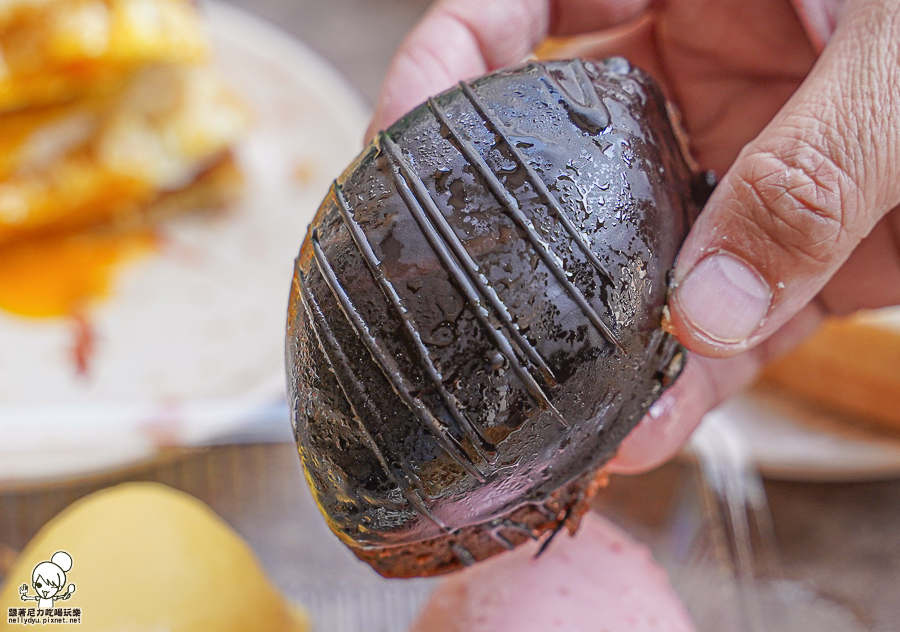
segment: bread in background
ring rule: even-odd
[[[0,3],[0,309],[27,317],[84,316],[91,303],[110,294],[117,265],[154,250],[158,221],[171,215],[226,207],[239,196],[243,179],[232,149],[248,126],[248,112],[211,65],[211,52],[200,9],[192,0],[8,0]]]
[[[798,396],[810,403],[841,413],[847,419],[863,425],[900,435],[900,308],[890,308],[827,321],[818,333],[800,347],[767,367],[762,374],[760,382]]]
[[[153,65],[134,73],[120,91],[108,95],[84,97],[67,104],[20,111],[0,116],[0,243],[46,231],[77,228],[110,220],[127,221],[147,208],[162,195],[185,189],[217,164],[232,161],[230,149],[246,126],[246,113],[241,103],[221,81],[214,70],[206,66]],[[235,182],[222,183],[231,191]]]
[[[7,0],[0,5],[0,112],[66,101],[83,94],[117,90],[129,75],[147,64],[197,64],[207,59],[208,49],[200,12],[196,4],[188,0]]]

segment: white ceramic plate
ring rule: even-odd
[[[900,477],[900,440],[880,435],[852,425],[838,416],[765,391],[752,391],[733,398],[706,416],[701,427],[713,424],[724,424],[737,431],[746,443],[744,448],[763,474],[773,478],[802,481],[862,481]]]
[[[283,338],[293,262],[308,224],[332,181],[359,152],[368,116],[366,106],[342,78],[316,54],[277,29],[236,8],[214,3],[205,6],[220,71],[252,109],[253,126],[236,151],[247,181],[243,202],[222,217],[184,217],[166,226],[162,251],[128,266],[118,275],[114,295],[91,312],[91,322],[98,340],[87,378],[78,375],[71,358],[72,326],[66,319],[30,320],[0,312],[0,480],[7,483],[46,479],[109,468],[152,456],[160,445],[198,445],[269,423],[284,437],[291,437],[284,405]]]

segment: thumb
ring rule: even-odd
[[[770,124],[743,150],[710,199],[679,254],[670,304],[671,322],[682,342],[692,350],[711,356],[729,356],[757,344],[777,330],[814,297],[880,219],[900,200],[900,3],[890,0],[849,0],[844,7],[837,30],[810,75]]]

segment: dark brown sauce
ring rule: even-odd
[[[622,60],[595,63],[575,61],[531,65],[487,76],[437,96],[379,135],[336,183],[317,214],[298,259],[288,327],[288,380],[299,448],[315,496],[330,525],[357,554],[387,576],[429,575],[450,571],[575,523],[602,478],[597,472],[678,371],[683,353],[675,340],[660,328],[669,268],[696,212],[694,179],[668,121],[663,96],[647,77]]]

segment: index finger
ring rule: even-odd
[[[451,87],[461,80],[475,77],[496,69],[521,62],[548,35],[568,35],[599,30],[622,24],[642,12],[653,0],[438,0],[422,20],[405,39],[395,55],[384,81],[366,137],[368,142],[377,131],[388,126],[407,111],[430,97]]]

